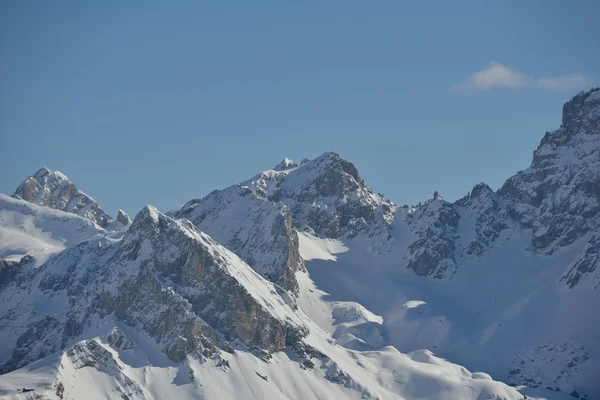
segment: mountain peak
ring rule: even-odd
[[[136,215],[133,221],[134,224],[138,223],[138,222],[147,220],[153,222],[154,224],[158,222],[160,213],[156,207],[149,205],[145,205]]]
[[[493,193],[493,191],[488,185],[483,182],[480,183],[475,185],[471,191],[470,193],[470,197],[473,198],[479,197],[483,194],[489,194]]]
[[[102,227],[106,227],[113,219],[101,209],[93,199],[75,186],[68,178],[68,177],[59,171],[52,171],[45,167],[41,168],[33,175],[24,180],[17,188],[13,196],[38,205],[44,206],[79,215],[88,218]]]
[[[62,181],[69,181],[68,177],[66,175],[61,172],[57,170],[53,171],[46,167],[41,167],[31,178],[38,180],[44,179],[45,177],[50,176],[54,177],[59,180]]]
[[[53,173],[50,169],[46,167],[41,167],[33,176],[33,178],[37,179],[42,178],[45,176]]]
[[[361,181],[358,171],[354,164],[340,157],[338,153],[332,152],[326,152],[314,159],[311,163],[319,164],[324,163],[342,171],[348,174],[354,178],[359,184]]]
[[[565,129],[576,132],[587,127],[591,122],[597,125],[600,120],[600,87],[596,87],[585,91],[581,91],[567,102],[563,107],[562,124]]]
[[[288,158],[284,158],[280,163],[273,168],[273,170],[278,171],[282,171],[297,167],[298,166],[292,159]]]
[[[132,219],[131,218],[127,213],[120,209],[119,209],[117,213],[117,215],[116,220],[122,224],[124,225],[128,225],[132,223]]]

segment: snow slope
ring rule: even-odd
[[[102,228],[84,217],[46,207],[37,206],[29,202],[12,198],[0,193],[0,258],[17,261],[26,255],[34,256],[39,266],[51,255],[73,246],[83,240],[106,233]]]
[[[369,252],[362,243],[349,240],[343,244],[348,250],[332,257],[324,245],[320,250],[325,257],[307,261],[308,276],[298,279],[300,286],[299,307],[344,346],[380,349],[391,344],[404,353],[424,348],[430,349],[437,355],[470,368],[488,372],[496,379],[522,384],[524,379],[531,386],[559,388],[568,393],[577,390],[595,398],[600,381],[599,324],[594,316],[600,301],[597,290],[590,288],[570,291],[559,282],[566,264],[580,249],[574,248],[550,258],[526,250],[529,242],[526,238],[506,247],[500,246],[481,259],[462,264],[452,280],[434,280],[421,278],[408,269],[397,269],[395,260],[409,255],[396,252],[386,255],[387,261]],[[308,241],[301,240],[301,246],[320,242],[315,239]],[[313,248],[308,250],[312,255],[318,252]]]
[[[123,238],[91,238],[59,253],[37,268],[28,263],[6,267],[4,271],[13,270],[11,279],[0,287],[0,335],[4,375],[0,375],[0,396],[7,398],[28,398],[32,395],[63,399],[106,398],[158,399],[175,395],[179,398],[236,399],[319,399],[486,398],[523,399],[516,390],[481,373],[473,374],[461,367],[437,358],[425,351],[405,355],[392,348],[366,352],[348,349],[338,344],[298,308],[293,297],[259,275],[238,257],[198,230],[188,220],[173,220],[152,207],[145,207],[137,216]],[[353,305],[340,304],[338,319],[344,319],[344,309]],[[22,388],[35,390],[22,394]],[[368,318],[377,318],[363,310]]]
[[[124,327],[119,328],[128,335],[127,340],[132,347],[123,349],[108,342],[110,322],[104,320],[104,324],[95,328],[98,335],[74,345],[62,353],[55,354],[16,371],[0,376],[0,397],[8,399],[25,399],[33,393],[48,399],[95,399],[120,398],[124,395],[131,399],[159,399],[170,397],[181,399],[237,399],[241,400],[286,399],[424,399],[492,398],[519,399],[524,398],[510,387],[493,381],[485,374],[472,374],[463,368],[434,357],[426,351],[403,355],[391,347],[380,352],[354,352],[322,341],[319,335],[309,338],[315,344],[328,349],[332,359],[317,359],[315,368],[306,368],[294,360],[295,354],[277,353],[268,360],[263,360],[247,352],[239,351],[225,355],[227,368],[209,361],[202,363],[191,357],[180,363],[173,363],[156,350],[148,339]],[[36,389],[32,392],[18,393],[22,388]],[[361,377],[354,381],[353,374]]]

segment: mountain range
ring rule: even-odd
[[[418,205],[398,205],[370,189],[353,164],[332,152],[296,163],[289,158],[245,181],[189,201],[175,210],[162,211],[147,205],[132,219],[121,209],[114,219],[62,173],[43,168],[22,182],[12,196],[0,194],[0,398],[92,399],[119,398],[135,399],[190,398],[220,399],[533,399],[600,398],[600,238],[600,87],[579,93],[564,105],[561,127],[544,135],[528,168],[512,176],[496,191],[481,182],[457,202],[448,202],[438,193]]]

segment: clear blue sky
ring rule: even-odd
[[[0,5],[0,192],[11,194],[20,182],[43,166],[62,171],[113,215],[118,207],[134,215],[144,204],[152,204],[164,210],[238,182],[289,157],[298,160],[332,150],[354,163],[370,186],[400,204],[429,199],[435,189],[452,201],[483,180],[496,190],[508,176],[530,164],[532,152],[545,132],[559,126],[562,104],[580,90],[600,83],[600,1],[404,2],[331,1],[327,2],[77,1],[3,1]]]

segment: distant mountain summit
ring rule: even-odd
[[[47,168],[41,168],[33,175],[24,180],[18,187],[13,195],[14,198],[25,200],[32,203],[79,215],[88,219],[94,222],[103,228],[107,228],[113,220],[95,201],[94,199],[79,189],[68,178],[68,177],[59,171],[52,171]],[[130,218],[120,210],[118,220],[121,224],[126,225],[131,222]]]
[[[373,236],[389,229],[387,224],[392,218],[393,204],[381,195],[373,193],[364,183],[354,165],[331,151],[298,166],[291,159],[285,159],[273,169],[265,171],[245,181],[222,190],[213,191],[203,199],[193,199],[171,214],[176,218],[186,218],[237,254],[264,277],[295,292],[299,289],[294,272],[304,270],[304,263],[299,254],[299,244],[297,230],[307,231],[330,238],[353,238],[360,234]],[[386,234],[377,246],[382,247],[389,238]]]
[[[452,204],[444,202],[442,197],[434,195],[435,200],[443,201],[437,205],[426,203],[423,210],[416,210],[417,214],[428,218],[418,218],[419,240],[412,245],[413,260],[407,265],[418,273],[440,277],[456,268],[456,258],[462,255],[479,255],[504,233],[513,236],[516,231],[530,231],[532,250],[544,254],[551,254],[585,237],[592,241],[598,241],[597,235],[600,224],[600,87],[576,94],[563,108],[563,123],[559,129],[546,133],[534,153],[530,167],[509,178],[498,191],[494,192],[485,184],[477,184],[468,195]],[[596,252],[591,245],[586,252],[586,262],[576,264],[567,275],[566,281],[572,287],[585,275],[593,276],[596,285],[600,285],[600,274],[595,272],[599,261],[591,263],[589,252]],[[457,230],[464,230],[467,224],[474,233],[473,239],[466,247],[461,244],[466,234],[459,235]],[[467,222],[467,214],[474,219],[474,223]],[[409,220],[414,220],[414,214],[411,210]],[[427,227],[422,226],[428,220]]]

